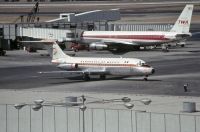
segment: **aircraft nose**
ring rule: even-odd
[[[155,69],[152,69],[151,73],[154,74],[155,73]]]

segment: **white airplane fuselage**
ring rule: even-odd
[[[76,57],[72,57],[74,58],[70,58],[64,59],[64,58],[57,60],[52,60],[52,63],[57,64],[59,65],[57,67],[63,70],[73,71],[77,71],[90,72],[90,74],[96,74],[115,75],[119,75],[138,76],[146,76],[150,75],[154,73],[154,69],[146,64],[143,60],[138,59],[124,58],[94,58]],[[99,72],[94,72],[97,71]]]
[[[85,43],[89,43],[101,41],[104,42],[108,41],[113,42],[125,42],[130,43],[129,45],[133,44],[133,46],[149,46],[158,45],[166,43],[174,42],[179,41],[184,38],[177,38],[176,35],[180,33],[172,32],[167,32],[149,31],[84,31],[81,37],[81,41]],[[190,32],[189,34],[188,32],[188,36],[191,36]],[[136,44],[138,45],[135,45]]]
[[[57,67],[64,71],[60,71],[60,72],[69,73],[76,73],[83,74],[84,81],[85,80],[89,80],[89,75],[100,75],[100,78],[105,79],[106,74],[107,75],[111,75],[130,76],[145,76],[145,81],[147,76],[153,74],[155,72],[154,68],[148,65],[142,60],[134,58],[106,58],[86,57],[72,57],[65,54],[60,48],[56,42],[54,42],[53,47],[52,59],[52,63],[57,65]]]
[[[177,20],[173,26],[169,31],[85,31],[81,34],[80,39],[83,43],[87,43],[91,49],[107,49],[111,48],[118,49],[123,48],[123,46],[134,46],[138,48],[138,47],[143,46],[149,46],[166,45],[166,43],[177,42],[181,42],[179,41],[185,40],[189,37],[191,37],[191,33],[189,32],[192,15],[193,9],[193,5],[187,4],[181,13]]]

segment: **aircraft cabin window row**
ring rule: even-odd
[[[129,63],[129,61],[125,61],[124,63]]]
[[[112,64],[119,64],[119,62],[116,62],[112,61],[114,62],[110,61],[106,61],[108,62],[104,61],[100,62],[96,61],[81,61],[81,63],[92,63],[97,64],[102,63],[103,64],[107,63]],[[125,61],[125,63],[128,63],[128,61]]]

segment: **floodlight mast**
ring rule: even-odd
[[[145,105],[149,105],[152,101],[150,99],[146,98],[145,99],[141,99],[140,102],[141,102]]]
[[[14,107],[19,110],[28,104],[22,103],[20,104],[15,104]]]
[[[82,102],[82,106],[80,106],[80,110],[82,111],[83,119],[82,117],[83,127],[83,132],[85,132],[85,111],[87,107],[86,108],[85,103],[86,99],[84,95],[81,96]]]
[[[128,97],[123,97],[121,100],[125,103],[127,103],[131,101],[132,100]]]
[[[45,102],[44,101],[43,99],[37,99],[39,100],[34,100],[34,103],[37,105],[39,105]]]
[[[134,104],[130,103],[124,103],[124,106],[129,109],[132,109],[134,106]]]
[[[152,101],[150,99],[146,98],[139,100],[130,100],[132,99],[128,97],[124,97],[119,99],[114,99],[104,100],[92,102],[87,102],[87,104],[94,103],[108,103],[117,102],[121,102],[125,103],[123,104],[126,108],[131,109],[134,107],[134,104],[133,104],[129,102],[138,101],[144,104],[145,105],[149,105]],[[85,104],[86,104],[86,99],[84,95],[82,95],[81,98],[81,106],[79,107],[82,112],[83,118],[82,117],[83,127],[83,132],[85,132],[85,111],[87,108]],[[40,110],[45,104],[42,103],[46,102],[42,99],[37,99],[39,100],[34,100],[34,105],[32,107],[33,110],[36,111]],[[25,106],[28,105],[33,105],[31,104],[22,103],[20,104],[15,104],[14,107],[19,110]],[[54,103],[50,104],[47,105],[52,106],[59,105],[66,106],[66,104]]]
[[[39,111],[42,107],[42,105],[41,104],[37,104],[35,105],[31,108],[35,111]]]

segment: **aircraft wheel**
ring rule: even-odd
[[[181,47],[185,47],[184,43],[183,45],[182,43]]]
[[[146,81],[148,81],[148,76],[145,76],[144,79]]]
[[[169,52],[169,50],[168,46],[163,46],[162,48],[163,52]]]
[[[106,78],[106,75],[100,75],[100,79],[103,80],[107,79]]]
[[[83,80],[88,81],[90,80],[90,78],[88,74],[84,74],[83,76]]]
[[[135,49],[135,50],[139,51],[140,50],[140,46],[136,46]]]

